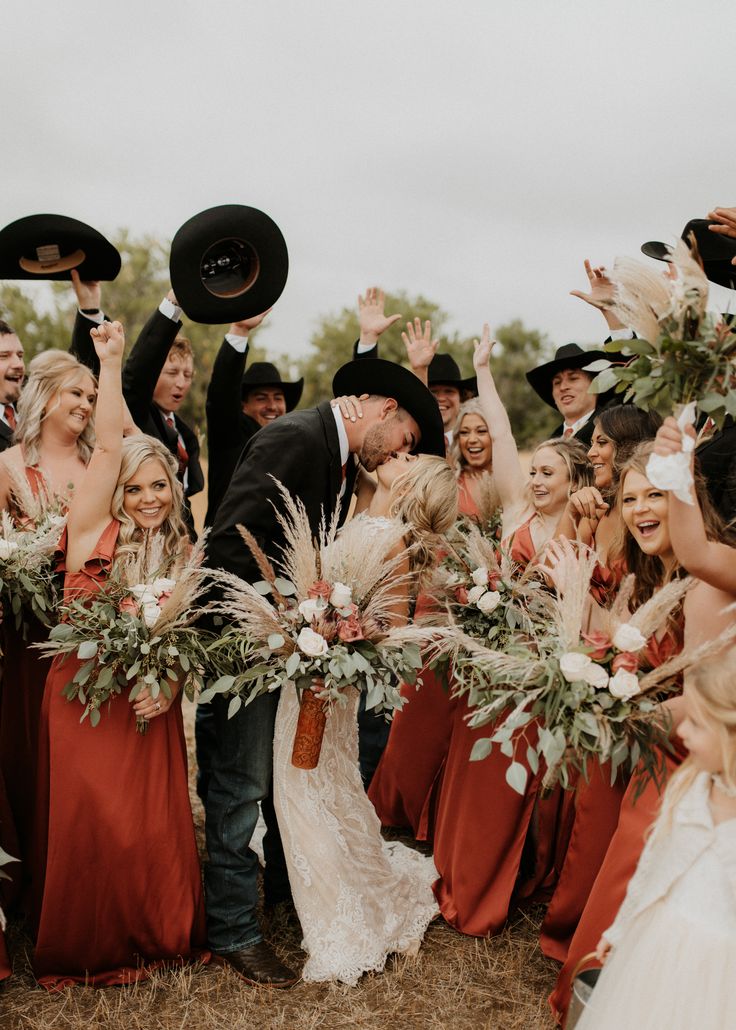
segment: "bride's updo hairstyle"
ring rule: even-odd
[[[96,389],[98,381],[89,369],[68,352],[52,349],[38,355],[29,363],[29,375],[17,404],[18,419],[15,434],[15,443],[22,445],[26,464],[33,467],[40,462],[40,444],[42,424],[45,417],[60,401],[61,391],[78,385],[86,378],[91,379]],[[78,453],[85,465],[89,463],[94,446],[94,428],[92,416],[77,440]]]
[[[458,516],[458,492],[455,474],[445,459],[437,456],[419,455],[416,461],[407,464],[407,468],[394,481],[391,487],[391,516],[399,519],[407,525],[407,535],[413,571],[422,572],[435,560],[438,541],[454,524]]]
[[[161,441],[147,435],[139,434],[123,439],[120,473],[111,502],[111,514],[121,525],[116,552],[116,562],[130,560],[148,540],[148,531],[141,529],[131,516],[124,510],[124,487],[143,463],[152,459],[159,461],[163,468],[172,493],[172,506],[166,520],[156,532],[162,534],[163,554],[167,558],[185,557],[189,542],[188,534],[182,518],[182,488],[177,478],[178,463]]]

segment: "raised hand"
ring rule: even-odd
[[[112,360],[121,361],[125,345],[124,329],[121,323],[117,321],[113,322],[103,321],[100,325],[92,328],[90,332],[97,355],[101,362]]]
[[[360,334],[361,343],[375,343],[383,332],[401,318],[400,314],[388,316],[384,312],[385,302],[385,296],[383,291],[376,287],[366,289],[365,296],[359,295],[358,299]]]
[[[71,269],[71,276],[72,285],[76,296],[79,309],[92,310],[99,310],[101,306],[101,285],[99,281],[82,281],[76,269]]]
[[[589,260],[585,258],[584,265],[585,271],[589,282],[590,292],[586,293],[576,290],[570,291],[570,295],[582,300],[601,311],[609,327],[613,329],[625,328],[610,309],[615,296],[615,286],[607,276],[605,268],[601,266],[593,268]]]
[[[495,341],[491,340],[489,323],[484,323],[482,332],[481,340],[473,339],[474,346],[473,363],[476,373],[488,370],[488,366],[489,360]]]
[[[664,456],[681,453],[684,435],[687,435],[694,439],[696,438],[695,428],[691,425],[685,427],[684,434],[674,417],[668,416],[658,430],[654,441],[654,451],[657,455]]]
[[[255,316],[232,323],[229,332],[242,336],[248,336],[250,332],[260,325],[273,308],[271,307],[264,312]]]
[[[439,339],[432,340],[431,321],[426,319],[423,331],[420,318],[415,318],[413,322],[406,322],[406,332],[402,332],[402,339],[405,345],[411,368],[416,371],[418,369],[427,369],[435,355],[439,344]]]
[[[736,207],[727,208],[723,207],[718,207],[713,209],[708,215],[709,219],[719,224],[709,226],[709,230],[715,233],[728,236],[732,238],[736,238]],[[732,264],[736,265],[736,255],[732,260]]]

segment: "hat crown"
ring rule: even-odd
[[[243,382],[250,382],[260,384],[265,384],[269,383],[280,384],[284,382],[276,366],[269,362],[253,362],[243,375]]]
[[[462,378],[459,366],[451,354],[444,353],[437,353],[433,358],[428,369],[428,374],[429,382],[460,382]]]

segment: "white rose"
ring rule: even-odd
[[[0,559],[5,560],[9,558],[14,552],[18,550],[18,545],[15,541],[11,541],[0,539]]]
[[[609,684],[609,677],[605,668],[597,663],[591,661],[590,666],[585,669],[582,677],[585,682],[597,689],[605,689]]]
[[[616,631],[613,637],[613,644],[619,651],[636,652],[642,649],[646,644],[646,639],[636,627],[626,623],[622,623]]]
[[[577,652],[569,652],[562,655],[559,662],[561,671],[565,679],[569,682],[583,681],[587,682],[587,674],[589,666],[593,664],[591,658],[587,655]]]
[[[322,611],[326,608],[326,604],[322,598],[308,598],[300,603],[298,607],[299,612],[307,622],[312,622],[318,612]]]
[[[487,591],[477,600],[477,606],[479,610],[486,614],[493,612],[500,602],[501,598],[500,593],[496,591]]]
[[[488,575],[488,568],[481,566],[474,570],[471,575],[473,582],[477,585],[487,588],[489,580]]]
[[[133,586],[129,587],[129,593],[134,596],[140,605],[157,604],[158,597],[149,584],[138,584]]]
[[[142,607],[142,618],[148,628],[152,628],[161,614],[162,608],[155,601],[152,603],[144,603]]]
[[[487,592],[485,585],[476,585],[468,591],[468,603],[471,604],[477,603],[480,598]]]
[[[612,696],[621,699],[627,700],[635,696],[639,693],[639,681],[636,675],[624,669],[619,669],[614,676],[610,678],[608,688]]]
[[[297,645],[302,652],[311,657],[319,657],[328,653],[329,647],[327,642],[321,635],[306,627],[300,631],[297,640]]]
[[[352,589],[347,585],[336,581],[333,585],[329,600],[331,605],[336,608],[341,609],[347,608],[352,602]]]
[[[176,585],[176,580],[168,578],[162,577],[155,579],[151,587],[152,591],[158,596],[164,593],[170,594]]]

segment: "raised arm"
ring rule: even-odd
[[[693,504],[682,502],[670,491],[669,496],[669,529],[673,550],[678,560],[688,573],[717,589],[736,595],[736,549],[722,543],[708,539],[702,513],[696,497]],[[658,431],[655,441],[655,453],[663,456],[681,451],[683,435],[675,419],[669,416]],[[687,427],[686,433],[694,438],[694,427]]]
[[[483,327],[481,341],[474,340],[474,367],[477,374],[478,396],[492,441],[492,453],[494,481],[499,493],[502,507],[505,512],[526,507],[529,503],[527,496],[527,479],[522,468],[507,412],[498,394],[489,365],[489,360],[493,344],[490,338],[490,330],[487,322]]]
[[[377,287],[369,287],[364,295],[358,295],[359,324],[360,330],[359,338],[354,347],[353,358],[378,357],[378,342],[381,335],[396,322],[400,319],[401,314],[385,315],[385,293]]]
[[[96,376],[99,376],[99,364],[90,333],[92,328],[102,322],[104,318],[101,308],[101,285],[99,281],[81,281],[77,270],[71,269],[71,280],[77,304],[77,308],[70,347],[70,352]]]
[[[248,357],[250,333],[266,318],[268,311],[252,318],[232,323],[216,357],[207,391],[206,402],[207,436],[210,453],[215,446],[232,446],[240,437],[242,406],[242,391],[241,382]]]
[[[171,290],[165,300],[168,304],[161,304],[174,312],[173,318],[163,313],[160,308],[153,313],[143,328],[127,359],[123,372],[123,392],[133,420],[140,427],[145,427],[149,416],[149,411],[158,379],[165,364],[170,350],[181,326],[181,322],[176,315],[178,308],[174,295]]]
[[[428,372],[429,366],[437,351],[439,344],[439,339],[432,339],[431,320],[425,320],[423,331],[420,318],[415,318],[413,323],[407,322],[407,331],[402,333],[402,339],[405,345],[412,372],[426,385],[428,385]]]
[[[76,493],[70,507],[67,522],[68,540],[66,569],[71,572],[78,571],[90,555],[110,519],[111,502],[120,472],[124,421],[124,410],[121,381],[122,358],[125,344],[123,328],[119,322],[104,322],[90,332],[100,364],[100,370],[95,422],[96,442],[85,479],[84,488]]]

